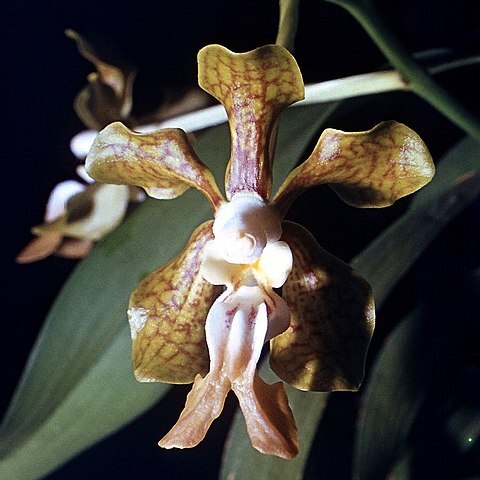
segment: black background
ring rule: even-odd
[[[78,54],[75,44],[62,33],[68,28],[107,36],[139,70],[134,91],[135,113],[142,114],[161,102],[166,89],[196,85],[196,52],[207,43],[220,43],[235,51],[245,51],[275,40],[277,24],[277,2],[272,0],[214,1],[142,1],[80,0],[42,2],[17,0],[3,7],[2,48],[3,111],[2,166],[3,201],[2,254],[2,303],[0,360],[2,367],[0,413],[5,410],[47,311],[76,262],[54,257],[29,265],[17,265],[13,259],[31,238],[30,227],[41,222],[49,192],[60,181],[75,177],[76,160],[69,150],[69,139],[84,128],[72,109],[73,98],[83,86],[92,66]],[[234,400],[229,399],[223,421],[216,422],[202,445],[190,452],[162,451],[155,445],[161,433],[176,420],[188,388],[178,387],[157,407],[114,436],[102,442],[48,477],[52,480],[72,479],[147,478],[215,479],[228,421],[233,413]],[[351,16],[337,6],[319,0],[302,2],[295,54],[307,84],[370,71],[386,66],[383,56]],[[480,3],[470,0],[447,2],[429,0],[374,2],[409,52],[450,46],[460,52],[479,52]],[[405,207],[404,201],[385,212],[353,212],[324,190],[305,194],[290,215],[308,226],[326,248],[347,261]],[[336,113],[329,126],[347,130],[363,130],[386,118],[406,122],[424,138],[435,159],[464,134],[413,94],[396,93],[353,100]],[[419,279],[434,283],[436,275],[445,271],[438,268],[438,249],[452,248],[452,240],[471,265],[478,265],[479,207],[474,204],[434,245],[415,272],[410,274],[379,317],[381,323],[372,346],[372,357],[388,330],[408,307],[400,300],[407,291],[411,304],[420,293],[412,287]],[[320,447],[309,472],[320,471],[322,479],[348,479],[351,458],[350,445],[358,396],[337,393],[325,417],[326,428],[318,440]],[[478,111],[479,68],[466,68],[439,77],[439,81],[468,106]]]

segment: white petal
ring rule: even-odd
[[[90,184],[95,182],[95,180],[91,177],[90,177],[86,171],[85,165],[82,164],[77,166],[76,171],[77,174],[81,179]]]
[[[101,184],[93,197],[93,208],[87,217],[76,222],[69,224],[64,233],[70,236],[78,238],[88,238],[94,240],[98,240],[116,227],[124,218],[128,204],[129,196],[129,191],[128,186],[119,185]]]
[[[83,160],[85,159],[98,133],[96,130],[86,130],[81,132],[73,137],[70,143],[70,148],[72,152],[78,159]]]
[[[287,329],[290,321],[290,313],[286,302],[279,296],[272,291],[267,293],[261,287],[253,287],[243,286],[236,290],[228,289],[214,302],[207,317],[205,328],[210,357],[210,372],[218,372],[222,367],[231,382],[240,374],[255,357],[254,366],[255,366],[264,343]]]
[[[206,281],[214,285],[224,285],[231,286],[242,276],[242,272],[245,270],[245,266],[231,263],[226,261],[221,254],[214,240],[210,240],[205,246],[201,268],[201,274]]]
[[[69,199],[75,195],[83,191],[86,187],[78,181],[73,180],[69,180],[60,183],[54,188],[49,197],[44,218],[46,223],[52,222],[62,216],[66,211],[66,205]]]
[[[265,341],[268,341],[285,331],[290,326],[290,310],[286,302],[280,296],[273,292],[270,292],[267,304],[269,309],[268,320],[268,329],[266,335]]]
[[[254,376],[257,364],[260,357],[263,346],[266,340],[266,335],[268,326],[267,309],[265,303],[261,303],[255,308],[253,305],[248,308],[242,308],[237,311],[233,319],[231,330],[227,347],[228,355],[226,357],[225,368],[232,383],[240,376]]]
[[[252,355],[255,355],[254,370],[264,343],[268,323],[264,292],[258,287],[248,287],[244,286],[235,291],[227,290],[214,302],[207,317],[205,328],[206,332],[206,338],[210,356],[210,372],[217,372],[221,369],[231,382],[241,374],[252,360]]]
[[[256,269],[261,277],[261,282],[263,285],[267,285],[273,288],[280,288],[285,282],[292,268],[293,262],[293,258],[291,250],[287,243],[281,241],[268,243],[264,249],[262,254],[256,267]]]

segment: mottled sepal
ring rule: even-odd
[[[84,124],[89,128],[99,130],[113,121],[128,118],[132,105],[132,88],[136,71],[123,60],[119,59],[119,55],[115,51],[110,55],[116,59],[111,61],[105,53],[101,54],[94,46],[78,33],[72,30],[66,30],[66,35],[75,41],[81,55],[95,66],[97,71],[92,73],[88,77],[89,84],[77,95],[74,104],[75,111]]]
[[[236,193],[247,191],[257,193],[265,200],[269,198],[271,187],[271,146],[272,136],[277,118],[282,109],[291,104],[304,98],[304,88],[301,73],[293,56],[283,47],[276,45],[265,46],[246,53],[235,53],[219,45],[211,45],[201,49],[198,55],[199,85],[223,104],[228,114],[231,136],[231,156],[226,172],[226,190],[228,200]]]
[[[311,156],[302,164],[291,172],[272,202],[284,214],[295,198],[306,189],[322,184],[329,184],[344,201],[356,207],[383,207],[391,205],[397,200],[416,191],[429,182],[433,176],[435,169],[430,153],[422,140],[414,131],[402,124],[392,121],[379,124],[367,132],[348,133],[332,129],[324,130]]]
[[[291,311],[291,326],[282,334],[271,340],[270,364],[278,376],[291,385],[302,390],[328,391],[339,390],[357,390],[363,378],[365,359],[374,326],[374,305],[372,293],[369,284],[349,266],[322,249],[310,233],[299,225],[289,222],[284,222],[284,239],[292,249],[294,257],[293,268],[283,288],[283,297]]]
[[[96,138],[86,159],[86,170],[91,177],[100,182],[128,185],[134,185],[142,187],[151,197],[163,199],[175,198],[185,192],[189,187],[193,187],[201,191],[208,199],[214,212],[224,200],[209,169],[202,163],[194,151],[185,132],[179,129],[167,129],[145,134],[135,133],[119,122],[115,122],[101,131]]]
[[[200,269],[205,243],[212,238],[212,220],[201,225],[193,234],[187,246],[175,259],[147,276],[132,294],[129,306],[129,318],[133,343],[132,354],[134,374],[139,381],[157,381],[171,383],[192,383],[197,374],[205,374],[208,370],[209,359],[205,337],[205,319],[212,304],[221,291],[221,287],[211,285],[202,278]]]

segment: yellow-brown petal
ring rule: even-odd
[[[293,386],[302,390],[328,391],[337,390],[357,390],[363,378],[366,354],[374,326],[374,305],[372,293],[369,284],[349,266],[322,249],[310,233],[299,225],[289,222],[284,222],[284,239],[292,249],[294,257],[293,268],[283,288],[283,296],[291,311],[291,325],[285,332],[271,340],[271,352],[270,361],[272,368],[280,378]]]
[[[55,252],[62,242],[63,236],[61,232],[46,232],[33,239],[20,253],[16,258],[16,262],[23,264],[30,263],[44,259]]]
[[[79,259],[83,258],[88,255],[94,246],[95,245],[94,241],[87,239],[73,239],[65,238],[62,244],[56,252],[57,255],[65,258],[74,259]]]
[[[246,53],[235,53],[219,45],[210,45],[199,51],[198,58],[198,70],[199,85],[223,104],[228,114],[231,136],[231,155],[226,174],[226,190],[228,200],[236,193],[245,191],[257,193],[264,199],[268,199],[271,188],[271,146],[275,122],[282,109],[291,104],[304,98],[304,89],[302,77],[295,59],[285,48],[277,45],[268,45]]]
[[[99,130],[114,121],[126,118],[130,113],[132,105],[132,87],[136,71],[124,61],[117,65],[112,61],[99,54],[92,44],[74,30],[66,30],[66,35],[74,40],[77,44],[78,49],[82,56],[93,64],[98,72],[91,73],[88,77],[89,84],[77,95],[74,105],[76,112],[84,124],[89,128]]]
[[[88,174],[97,181],[107,183],[142,186],[148,194],[154,198],[169,199],[179,196],[191,186],[199,190],[208,198],[214,212],[224,199],[217,187],[213,176],[209,170],[200,160],[194,151],[185,132],[179,129],[166,129],[151,133],[143,134],[133,132],[119,122],[115,122],[101,131],[96,138],[86,159],[86,169]]]
[[[213,237],[211,229],[214,222],[210,221],[201,225],[193,234],[186,248],[174,259],[145,278],[131,296],[129,308],[129,319],[131,327],[133,344],[132,352],[134,373],[139,381],[158,381],[170,383],[191,383],[197,374],[205,374],[208,370],[209,359],[205,337],[205,320],[212,304],[221,291],[221,287],[211,285],[202,278],[200,269],[205,243]]]
[[[293,414],[289,406],[287,394],[283,383],[267,384],[255,371],[252,383],[237,380],[232,387],[239,400],[240,407],[244,415],[248,433],[253,447],[264,454],[276,456],[287,459],[293,458],[299,453],[297,428]]]
[[[196,378],[193,386],[187,397],[185,407],[176,423],[172,428],[158,443],[159,446],[169,449],[174,448],[191,448],[196,446],[204,439],[209,428],[214,420],[221,414],[227,394],[230,390],[230,381],[224,377],[210,373],[203,379],[199,374]]]
[[[356,207],[384,207],[390,205],[400,198],[416,191],[429,182],[434,174],[434,166],[430,153],[422,140],[413,130],[402,124],[388,120],[365,132],[348,133],[337,130],[328,129],[323,132],[312,154],[306,161],[291,172],[272,201],[284,214],[294,199],[307,188],[322,184],[329,184],[344,201]]]

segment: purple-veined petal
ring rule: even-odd
[[[166,129],[151,133],[141,134],[133,132],[117,121],[100,132],[91,148],[86,160],[86,166],[87,172],[91,177],[100,182],[128,185],[136,185],[144,188],[149,195],[155,198],[168,199],[177,197],[190,187],[198,189],[206,196],[215,212],[222,202],[223,198],[210,171],[199,159],[192,147],[185,132],[179,129]]]
[[[350,133],[329,129],[324,131],[310,157],[290,173],[273,200],[273,204],[284,214],[297,196],[307,189],[322,184],[329,184],[346,203],[358,207],[384,207],[390,205],[400,198],[416,191],[429,182],[433,176],[435,169],[430,153],[422,140],[413,130],[402,124],[392,121],[380,123],[370,131]]]
[[[290,327],[282,334],[271,340],[270,364],[277,375],[292,386],[304,390],[328,391],[337,390],[357,390],[363,378],[366,354],[374,326],[374,305],[372,293],[369,284],[349,266],[322,249],[310,233],[299,225],[285,221],[283,239],[289,244],[294,256],[293,268],[283,288],[282,294],[291,311]]]
[[[197,374],[206,374],[209,360],[205,336],[205,318],[216,297],[220,294],[222,288],[208,284],[199,273],[205,244],[212,238],[212,220],[203,224],[195,230],[186,248],[173,260],[146,277],[132,294],[129,307],[129,316],[133,345],[132,353],[134,373],[139,381],[158,381],[170,383],[191,383]]]
[[[304,89],[302,77],[295,59],[285,48],[277,45],[268,45],[246,53],[235,53],[219,45],[210,45],[201,49],[198,55],[198,72],[199,85],[223,104],[228,114],[231,136],[231,156],[226,173],[226,190],[228,199],[240,192],[255,192],[265,200],[269,198],[271,187],[271,159],[274,128],[278,116],[283,108],[304,98]]]

